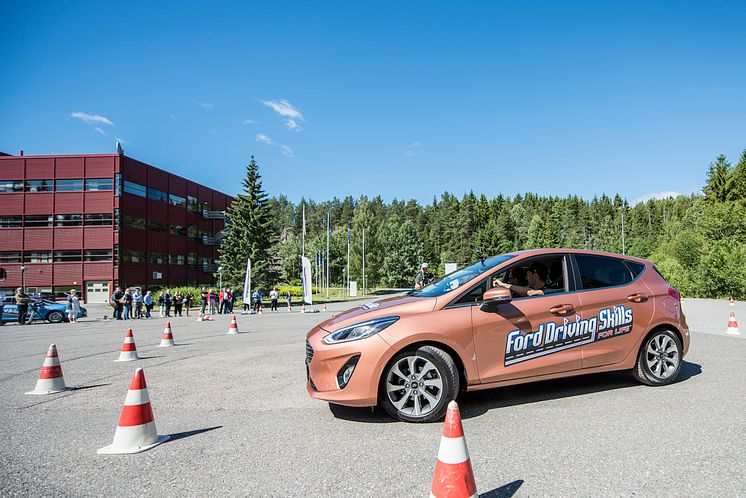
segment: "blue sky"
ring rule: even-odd
[[[693,192],[703,184],[707,164],[723,152],[734,162],[746,142],[746,2],[222,2],[32,2],[7,0],[0,3],[0,110],[0,151],[31,154],[112,153],[116,137],[123,141],[126,154],[232,194],[238,190],[250,154],[257,158],[268,194],[322,200],[335,196],[361,195],[419,199],[425,203],[446,190],[460,195],[470,190],[490,196],[530,191],[548,195],[620,193],[631,200],[657,191]]]

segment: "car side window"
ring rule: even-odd
[[[542,287],[543,294],[524,296],[520,296],[514,295],[514,297],[538,297],[544,295],[568,291],[565,280],[564,261],[564,256],[553,256],[545,258],[532,258],[527,261],[522,261],[503,270],[493,276],[493,287],[498,284],[494,283],[498,279],[505,283],[521,287],[530,287],[528,276],[529,271],[535,270],[540,267],[539,273],[543,275],[545,273],[543,289]]]
[[[480,283],[476,285],[463,295],[456,301],[451,305],[458,305],[478,303],[482,301],[483,294],[487,291],[487,279],[483,279]]]
[[[576,254],[575,259],[578,265],[582,285],[583,289],[592,289],[624,285],[631,282],[633,278],[632,274],[627,266],[622,260],[616,258],[583,254]]]

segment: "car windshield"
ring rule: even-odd
[[[458,270],[445,276],[429,285],[411,294],[412,296],[427,297],[435,297],[440,296],[458,288],[463,284],[471,280],[481,274],[507,261],[515,256],[515,254],[506,254],[489,258]]]

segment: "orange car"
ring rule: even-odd
[[[374,406],[380,403],[393,417],[412,422],[434,421],[444,416],[448,402],[457,397],[458,393],[582,374],[629,369],[640,382],[649,385],[666,385],[675,380],[689,346],[689,330],[681,309],[679,291],[669,286],[650,261],[615,254],[574,249],[542,249],[517,252],[488,258],[450,274],[410,295],[392,298],[351,309],[318,325],[307,334],[306,349],[307,389],[311,396],[331,403],[352,406]]]

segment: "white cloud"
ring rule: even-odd
[[[294,131],[299,132],[303,130],[303,127],[298,124],[294,119],[288,119],[284,121],[285,126],[289,129]]]
[[[421,143],[419,142],[411,142],[407,147],[407,151],[406,149],[405,154],[409,157],[415,157],[418,153],[420,151],[420,147]]]
[[[263,133],[258,133],[256,136],[256,141],[270,145],[275,145],[275,142],[267,135]]]
[[[104,130],[99,127],[94,127],[95,131],[102,135],[107,135],[107,134]]]
[[[77,111],[71,113],[70,117],[78,119],[89,125],[98,124],[112,126],[116,125],[105,116],[89,114],[87,113]]]
[[[279,102],[270,100],[263,100],[262,102],[265,106],[269,107],[281,116],[289,118],[300,121],[304,121],[304,118],[300,110],[293,106],[288,100],[284,99],[280,99]]]
[[[283,154],[289,157],[294,157],[294,153],[292,149],[289,147],[285,145],[280,145],[280,147],[282,151]]]
[[[254,124],[258,124],[258,122],[252,119],[245,119],[243,122],[243,124],[248,125]]]
[[[198,106],[206,110],[212,110],[215,108],[214,104],[213,104],[209,102],[200,102],[202,103],[197,103]]]
[[[654,199],[659,200],[661,199],[674,198],[685,194],[676,191],[660,191],[662,192],[657,192],[646,194],[635,199],[631,201],[630,205],[634,206],[640,203],[645,203],[650,200]]]

